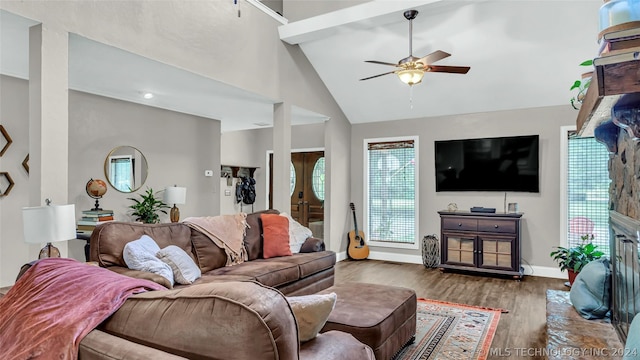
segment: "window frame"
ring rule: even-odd
[[[398,136],[396,137],[372,138],[367,138],[363,139],[363,208],[363,216],[362,229],[365,233],[365,239],[370,246],[382,247],[400,249],[409,249],[416,250],[420,248],[419,217],[419,189],[420,185],[419,178],[419,136]],[[368,145],[371,143],[384,142],[392,142],[395,141],[413,141],[414,145],[414,159],[415,163],[414,178],[414,228],[415,237],[413,243],[405,243],[381,241],[376,241],[368,238],[366,233],[369,228],[369,155]]]

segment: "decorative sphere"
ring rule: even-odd
[[[105,182],[103,180],[97,179],[91,179],[87,182],[86,187],[86,191],[88,195],[92,198],[96,199],[100,198],[105,194],[107,190],[107,186]]]

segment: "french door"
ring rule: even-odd
[[[290,215],[303,226],[310,227],[314,233],[314,236],[318,236],[317,232],[323,227],[324,213],[324,151],[315,151],[313,152],[297,152],[291,154],[290,196],[291,200]],[[272,195],[272,186],[273,180],[272,171],[269,171],[270,176],[269,199],[269,207],[273,208]],[[272,169],[273,159],[272,153],[269,158],[269,168]]]

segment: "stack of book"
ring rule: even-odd
[[[605,29],[600,35],[601,47],[599,53],[600,57],[594,59],[594,65],[597,66],[613,64],[640,59],[640,22],[633,22],[620,25],[611,30]]]
[[[114,214],[112,210],[83,210],[82,213],[82,218],[77,221],[77,230],[80,232],[86,232],[91,233],[97,225],[105,222],[114,220]]]

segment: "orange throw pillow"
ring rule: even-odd
[[[264,259],[281,256],[292,256],[289,243],[289,222],[287,218],[276,214],[261,214],[262,225],[263,229],[263,257]]]

